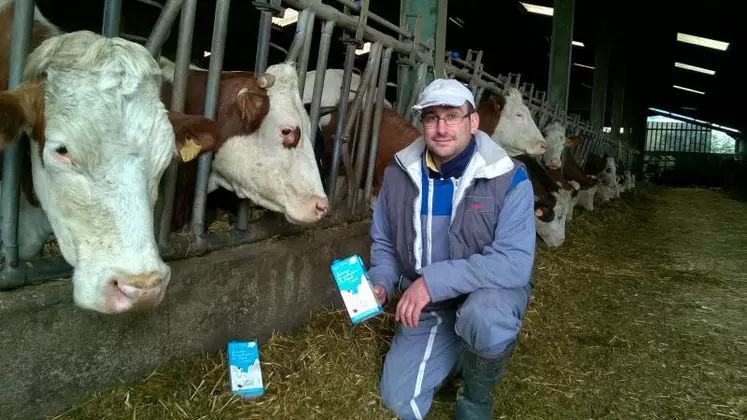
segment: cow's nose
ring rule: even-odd
[[[168,272],[165,277],[161,273],[155,272],[141,274],[119,273],[110,280],[108,297],[109,303],[109,308],[114,312],[124,312],[134,308],[148,308],[157,305],[160,301],[163,295],[164,286],[167,284]]]
[[[316,206],[316,210],[319,218],[322,218],[328,211],[328,201],[327,197],[322,197],[317,201]]]

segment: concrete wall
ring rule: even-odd
[[[114,385],[118,379],[129,380],[137,378],[173,358],[223,350],[230,340],[267,339],[273,331],[295,330],[308,322],[309,312],[322,306],[340,306],[341,301],[329,269],[331,261],[357,252],[368,263],[370,240],[366,221],[345,226],[310,232],[284,240],[250,244],[172,263],[172,280],[161,306],[149,313],[123,316],[107,316],[81,310],[73,306],[71,284],[67,281],[43,284],[0,294],[0,419],[32,419],[55,413],[82,400],[95,391]]]

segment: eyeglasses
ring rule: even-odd
[[[443,117],[440,117],[434,114],[424,115],[421,119],[422,125],[425,127],[431,128],[438,125],[439,121],[443,119],[447,126],[457,126],[461,123],[462,119],[471,116],[468,114],[461,116],[457,114],[447,114]]]

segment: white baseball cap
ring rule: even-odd
[[[475,102],[474,97],[469,89],[462,83],[454,79],[436,79],[427,86],[422,92],[419,97],[418,103],[413,106],[411,112],[415,115],[419,114],[425,108],[435,106],[448,106],[459,107],[468,101],[475,109]]]

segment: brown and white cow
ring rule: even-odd
[[[532,117],[529,109],[523,101],[523,97],[520,91],[514,88],[510,88],[502,95],[497,95],[488,100],[480,101],[477,109],[480,119],[479,129],[486,133],[506,151],[508,155],[513,157],[524,154],[534,157],[543,155],[547,149],[547,143]]]
[[[310,120],[299,95],[297,74],[294,64],[280,63],[269,66],[265,74],[256,79],[252,72],[238,71],[222,71],[216,119],[220,130],[220,145],[212,161],[208,192],[214,191],[220,187],[233,192],[240,198],[248,198],[258,205],[283,214],[290,223],[308,224],[317,222],[327,213],[328,205],[310,138]],[[196,162],[180,168],[177,184],[172,227],[177,230],[190,220],[197,166]],[[192,66],[188,72],[187,92],[185,112],[189,114],[202,114],[208,70]],[[170,104],[170,87],[174,74],[174,63],[162,57],[161,65],[165,81],[163,91],[163,99]]]
[[[568,210],[568,221],[572,220],[575,206],[579,203],[588,210],[593,209],[593,198],[596,188],[592,187],[593,191],[583,187],[580,182],[569,177],[565,172],[565,160],[572,154],[568,148],[575,147],[581,141],[578,136],[567,137],[565,126],[556,121],[547,125],[544,130],[545,135],[548,145],[547,151],[542,155],[541,160],[546,169],[548,174],[553,181],[560,185],[561,188],[569,193],[571,197]]]
[[[55,234],[64,258],[73,268],[73,299],[79,307],[105,313],[119,313],[138,308],[154,307],[161,302],[170,279],[170,268],[161,260],[155,240],[153,211],[162,175],[170,162],[181,155],[179,147],[200,145],[204,153],[216,144],[217,129],[209,119],[166,111],[160,96],[161,72],[157,62],[143,46],[120,38],[107,38],[88,31],[60,34],[35,10],[33,49],[26,59],[22,84],[7,91],[9,44],[14,3],[4,1],[0,6],[0,80],[4,81],[0,95],[0,148],[17,141],[23,153],[21,184],[27,186],[19,204],[19,256],[22,261],[34,256],[50,233]]]
[[[575,159],[572,149],[578,146],[579,142],[571,142],[563,156],[561,169],[564,177],[568,180],[576,183],[581,187],[578,196],[578,202],[586,211],[594,211],[594,197],[596,196],[598,179],[585,174]]]

